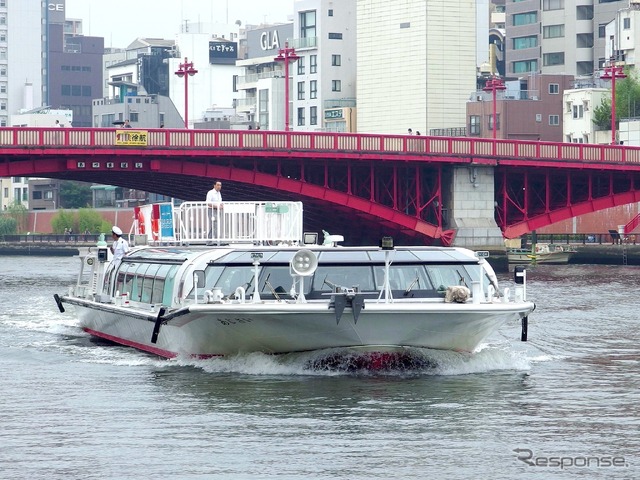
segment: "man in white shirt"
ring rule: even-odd
[[[118,227],[113,225],[112,231],[113,243],[111,247],[111,251],[113,255],[112,264],[114,269],[118,267],[122,260],[125,254],[129,251],[129,247],[128,242],[122,237],[123,231]]]
[[[220,217],[223,206],[222,202],[221,189],[222,185],[220,181],[216,181],[212,189],[207,194],[206,200],[211,221],[210,231],[208,233],[208,238],[219,237],[218,224],[217,220]]]

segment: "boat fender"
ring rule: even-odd
[[[151,343],[156,344],[161,326],[164,321],[164,316],[166,309],[163,307],[161,307],[155,321],[153,332],[152,331]]]
[[[58,307],[60,312],[63,313],[65,312],[65,309],[60,298],[58,294],[54,294],[54,298],[56,303]]]
[[[238,287],[237,287],[234,293],[234,297],[239,300],[239,303],[245,303],[245,291],[244,287],[240,286]]]

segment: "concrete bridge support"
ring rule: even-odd
[[[478,250],[485,250],[506,252],[502,233],[495,220],[495,204],[494,167],[488,166],[470,165],[453,167],[449,192],[450,197],[446,203],[449,208],[449,226],[457,231],[453,245]]]

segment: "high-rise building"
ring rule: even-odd
[[[506,14],[507,76],[516,76],[528,73],[569,74],[577,77],[590,76],[601,67],[605,59],[606,27],[613,19],[618,10],[628,5],[628,0],[524,0],[506,3]]]
[[[357,46],[358,132],[406,134],[409,127],[422,133],[449,132],[464,128],[466,101],[476,88],[476,71],[478,62],[476,58],[476,0],[408,0],[401,2],[391,2],[387,0],[357,0]]]

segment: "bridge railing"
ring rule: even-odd
[[[499,163],[501,159],[522,159],[549,162],[625,163],[640,165],[640,147],[547,142],[516,140],[498,140],[470,137],[417,136],[316,132],[300,132],[237,130],[134,129],[130,130],[107,128],[54,128],[12,127],[0,129],[0,147],[7,148],[42,147],[61,148],[117,148],[218,149],[247,149],[296,151],[313,153],[332,151],[360,155],[381,153],[404,154],[413,160],[438,155],[447,155],[453,158],[460,157],[466,161],[471,157],[488,159]],[[121,136],[130,132],[139,132],[144,141],[129,145],[118,141]]]

